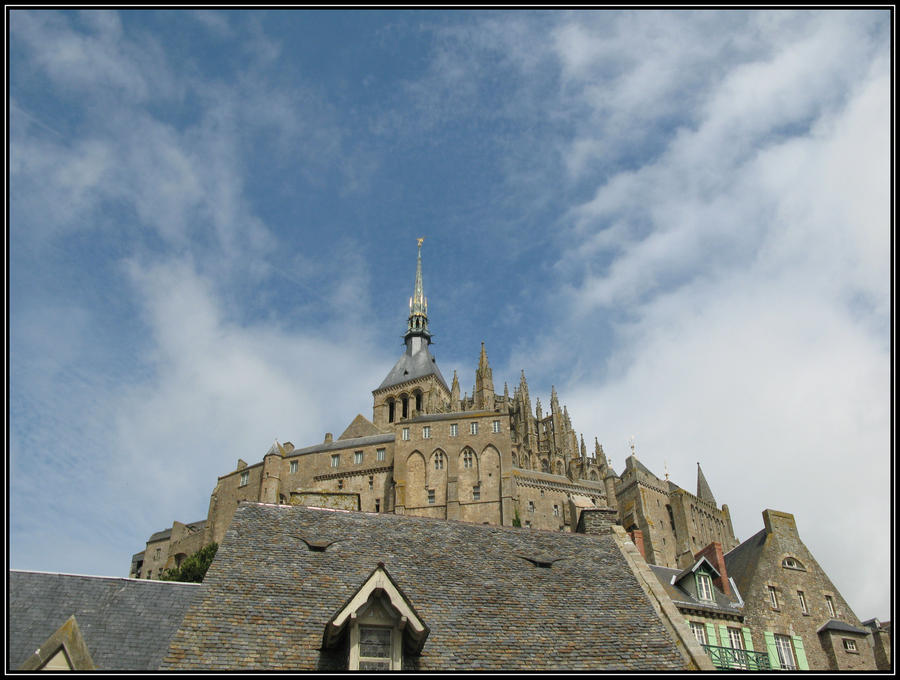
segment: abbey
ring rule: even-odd
[[[631,453],[620,476],[612,469],[596,437],[591,452],[574,429],[566,407],[561,405],[554,387],[546,414],[537,398],[533,407],[524,370],[510,395],[507,385],[497,394],[484,343],[477,362],[473,395],[462,395],[455,371],[449,387],[431,351],[427,299],[424,293],[420,239],[405,337],[405,351],[374,391],[372,418],[358,414],[336,440],[329,432],[321,443],[301,448],[275,442],[257,463],[250,465],[239,459],[236,469],[219,477],[210,499],[207,519],[187,524],[178,523],[150,537],[145,550],[132,558],[131,577],[155,579],[205,544],[221,541],[240,501],[342,508],[367,512],[400,514],[547,530],[574,531],[582,508],[617,509],[619,524],[640,536],[648,562],[672,568],[691,565],[694,554],[715,540],[728,550],[737,545],[727,506],[718,507],[699,466],[696,495],[654,475]]]

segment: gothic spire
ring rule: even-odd
[[[425,338],[430,345],[431,340],[431,336],[428,329],[427,308],[427,299],[424,294],[422,279],[422,267],[421,248],[424,238],[418,238],[418,251],[416,272],[414,288],[414,295],[410,299],[410,313],[408,321],[408,328],[405,338],[408,339],[413,336],[420,336]]]
[[[715,505],[716,503],[715,499],[707,482],[702,472],[699,462],[698,461],[697,492],[697,497],[703,500],[709,501]]]

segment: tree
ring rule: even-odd
[[[216,542],[202,548],[195,553],[189,556],[177,567],[173,569],[167,569],[160,575],[160,580],[168,581],[194,582],[198,583],[202,581],[216,554],[218,546]]]

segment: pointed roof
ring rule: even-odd
[[[358,414],[338,439],[342,440],[370,436],[383,434],[375,425],[361,414]]]
[[[414,294],[410,301],[410,312],[407,331],[404,337],[407,349],[375,391],[377,391],[433,374],[447,391],[450,391],[428,348],[431,342],[431,335],[428,329],[427,308],[427,299],[424,295],[422,280],[421,247],[423,239],[419,238],[418,243],[418,253]]]
[[[716,506],[716,501],[704,476],[699,462],[697,464],[698,468],[697,487],[697,497],[710,502]]]
[[[427,309],[427,299],[424,294],[422,275],[422,270],[421,247],[424,238],[418,238],[418,248],[417,263],[414,287],[414,295],[410,299],[410,312],[406,337],[407,339],[411,336],[415,335],[424,336],[430,344],[430,334],[428,330]]]

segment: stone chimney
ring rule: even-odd
[[[724,555],[721,543],[714,541],[700,551],[694,556],[695,560],[705,557],[719,573],[719,577],[712,581],[726,596],[730,594],[730,585],[728,579]]]
[[[331,443],[333,440],[333,434],[329,432],[325,434],[325,438],[324,443]]]
[[[618,524],[617,519],[617,510],[612,508],[585,508],[582,511],[578,520],[576,531],[578,533],[597,535],[606,535],[610,533],[613,525]]]

